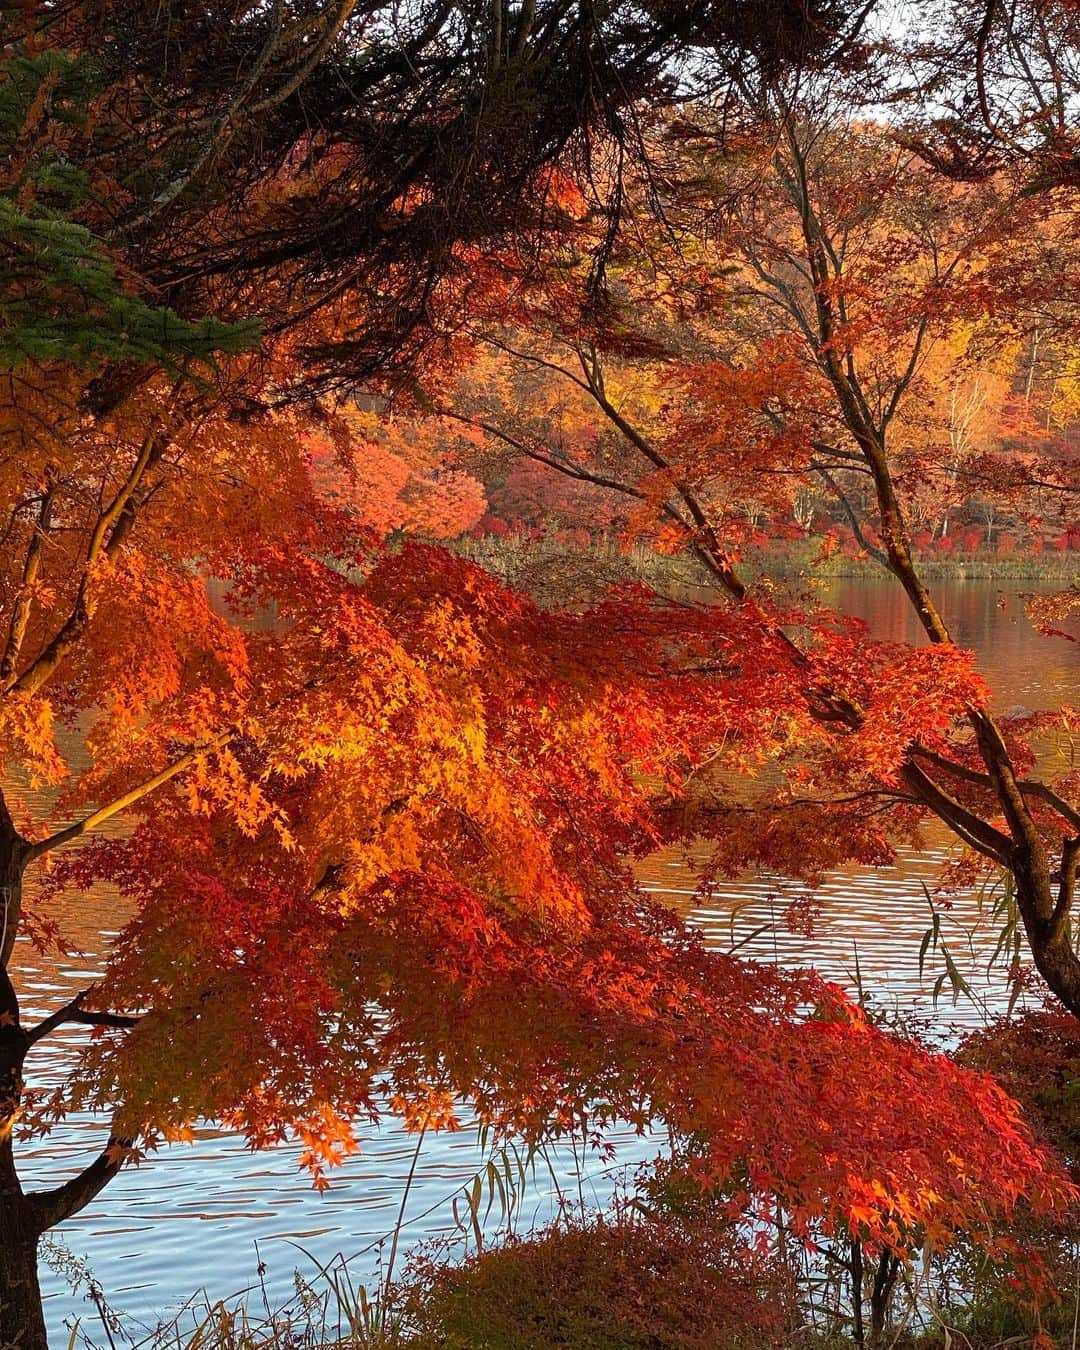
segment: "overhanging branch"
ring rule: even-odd
[[[203,756],[222,747],[236,735],[236,729],[231,727],[218,736],[187,751],[163,769],[95,811],[48,837],[30,844],[27,854],[27,862],[31,861],[91,831],[181,773]]]
[[[1018,779],[1017,785],[1023,794],[1043,801],[1074,828],[1080,831],[1080,812],[1050,787],[1036,780]],[[994,784],[989,774],[972,769],[926,747],[914,745],[909,749],[911,753],[931,763],[958,778],[976,785],[993,789]]]
[[[118,1172],[130,1155],[132,1141],[111,1131],[105,1147],[95,1160],[74,1177],[60,1186],[47,1191],[33,1192],[26,1197],[38,1231],[44,1232],[76,1214],[92,1201]]]
[[[90,1010],[85,1010],[82,1005],[93,992],[92,987],[80,992],[68,1003],[41,1021],[27,1032],[27,1045],[31,1045],[48,1035],[61,1025],[70,1023],[127,1030],[135,1026],[139,1020],[138,1016]]]

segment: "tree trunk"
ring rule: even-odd
[[[870,1345],[875,1347],[885,1343],[890,1309],[894,1287],[900,1268],[900,1259],[883,1250],[879,1257],[872,1288],[871,1301]]]
[[[851,1284],[853,1340],[855,1345],[861,1350],[865,1347],[866,1343],[863,1316],[863,1302],[864,1298],[863,1281],[863,1256],[861,1243],[858,1237],[851,1237],[850,1242],[850,1258],[849,1267]]]
[[[37,1269],[38,1235],[26,1205],[10,1196],[0,1202],[0,1350],[49,1350]]]
[[[5,969],[0,966],[0,1004],[6,1019],[0,1027],[0,1350],[47,1350],[47,1339],[37,1272],[37,1249],[41,1223],[20,1185],[13,1156],[12,1131],[21,1104],[23,1060],[26,1048],[26,1036],[19,1022],[18,1001]]]
[[[12,1131],[21,1106],[23,1085],[23,1064],[29,1040],[21,1023],[18,997],[7,971],[21,910],[22,878],[27,846],[16,830],[0,793],[0,1005],[0,1350],[49,1350],[37,1270],[38,1240],[42,1225],[20,1184],[14,1161]]]
[[[24,1059],[32,1043],[65,1021],[120,1027],[132,1026],[135,1019],[115,1014],[82,1012],[82,995],[29,1030],[22,1025],[18,995],[8,971],[21,914],[22,874],[33,851],[15,828],[0,789],[0,1350],[49,1350],[37,1271],[38,1237],[88,1204],[120,1169],[129,1141],[110,1133],[105,1150],[80,1173],[52,1189],[24,1193],[16,1168],[13,1150],[13,1129],[22,1108]]]

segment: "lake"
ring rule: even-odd
[[[86,1262],[112,1306],[129,1317],[132,1335],[202,1286],[216,1299],[253,1284],[261,1260],[271,1304],[289,1297],[295,1269],[308,1276],[339,1254],[353,1258],[358,1279],[369,1279],[388,1252],[376,1244],[396,1226],[409,1173],[403,1242],[412,1243],[454,1230],[453,1202],[484,1160],[474,1131],[427,1137],[417,1158],[415,1137],[385,1126],[365,1134],[362,1152],[334,1174],[328,1193],[313,1193],[291,1147],[253,1155],[236,1136],[209,1127],[198,1132],[194,1144],[165,1148],[143,1167],[123,1172],[89,1208],[55,1234],[73,1256]],[[860,985],[875,1007],[934,1018],[942,1027],[979,1020],[985,1010],[1003,1007],[1002,980],[986,976],[994,935],[985,899],[959,895],[943,924],[945,936],[975,994],[975,1001],[931,998],[943,963],[931,961],[920,978],[917,948],[930,919],[925,889],[952,847],[944,833],[928,833],[928,848],[888,869],[848,867],[830,875],[817,893],[822,910],[812,939],[795,935],[783,923],[784,908],[806,889],[776,876],[752,874],[723,885],[703,903],[684,857],[659,855],[640,868],[642,883],[701,927],[711,944],[793,964],[812,964],[849,987]],[[1021,594],[1034,584],[959,580],[934,586],[960,644],[974,648],[1000,707],[1045,708],[1080,700],[1080,651],[1073,641],[1039,638],[1026,619]],[[125,916],[117,898],[105,893],[71,906],[62,919],[67,938],[83,953],[76,959],[46,961],[29,952],[20,961],[19,985],[27,1021],[57,1007],[100,974],[103,951]],[[877,582],[840,580],[828,584],[826,602],[866,619],[876,637],[917,641],[914,621],[900,592]],[[26,1179],[56,1184],[59,1166],[77,1169],[100,1147],[103,1132],[97,1122],[76,1119],[55,1132],[37,1155],[21,1153]],[[54,1272],[44,1271],[49,1325],[58,1346],[77,1317],[105,1343],[95,1308]],[[586,1159],[579,1194],[580,1159],[565,1145],[550,1160],[573,1202],[609,1196],[616,1173],[597,1158]],[[559,1197],[545,1165],[540,1169],[521,1213],[522,1228],[553,1213]],[[629,1164],[655,1153],[656,1145],[627,1133],[616,1141],[618,1162]],[[65,1048],[59,1041],[50,1058],[38,1054],[34,1082],[60,1071]],[[1047,753],[1070,753],[1061,743]]]

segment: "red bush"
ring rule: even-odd
[[[469,1350],[481,1346],[539,1350],[561,1347],[631,1350],[751,1350],[786,1346],[785,1308],[790,1307],[785,1279],[763,1258],[736,1244],[729,1228],[713,1225],[619,1219],[555,1227],[474,1256],[460,1265],[419,1265],[404,1297],[405,1313],[416,1350]]]

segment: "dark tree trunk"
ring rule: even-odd
[[[12,1131],[22,1096],[22,1066],[28,1040],[18,1020],[18,1003],[5,970],[0,966],[0,1001],[5,1018],[0,1028],[0,1350],[47,1350],[47,1339],[37,1272],[37,1250],[41,1224],[32,1204],[22,1191],[13,1158]]]
[[[27,1206],[21,1197],[5,1196],[0,1203],[0,1350],[49,1350],[37,1269],[38,1255],[38,1233]]]
[[[22,1105],[24,1060],[31,1045],[65,1021],[128,1028],[136,1019],[115,1014],[84,1011],[81,1006],[85,992],[29,1030],[22,1025],[18,995],[8,972],[21,912],[23,870],[34,851],[16,829],[0,790],[0,1350],[49,1350],[37,1271],[38,1243],[41,1234],[72,1215],[92,1200],[119,1170],[128,1141],[111,1132],[103,1152],[77,1175],[50,1190],[23,1192],[13,1155],[13,1129]]]
[[[883,1251],[880,1256],[874,1278],[871,1296],[870,1346],[876,1346],[883,1344],[888,1324],[893,1292],[900,1269],[900,1259],[887,1251]]]
[[[866,1345],[863,1317],[863,1256],[861,1243],[857,1236],[850,1239],[850,1271],[852,1298],[853,1341],[860,1350]]]
[[[37,1270],[38,1240],[42,1226],[19,1181],[13,1156],[12,1129],[22,1103],[23,1064],[29,1041],[21,1022],[18,998],[7,969],[20,916],[22,871],[25,864],[26,845],[13,826],[7,807],[0,795],[0,999],[0,1350],[49,1350]]]

